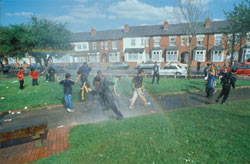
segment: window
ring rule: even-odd
[[[82,47],[85,51],[87,49],[87,45],[84,43],[83,45],[82,43]]]
[[[183,36],[181,39],[181,46],[185,46],[185,38]]]
[[[197,45],[203,45],[203,40],[204,36],[202,35],[197,35]]]
[[[136,44],[135,39],[131,39],[131,46],[136,46]]]
[[[221,45],[222,39],[222,35],[215,35],[215,45]]]
[[[108,41],[103,42],[105,43],[104,47],[105,45],[105,50],[109,49],[108,48]]]
[[[150,39],[146,39],[146,47],[149,47],[150,43]]]
[[[116,53],[110,53],[109,56],[109,62],[119,62],[119,55]]]
[[[80,44],[76,44],[76,48],[77,50],[81,50],[82,49],[82,45]]]
[[[144,39],[142,37],[141,42],[141,46],[144,46]]]
[[[170,61],[177,61],[178,59],[177,51],[167,51],[167,59],[165,60]]]
[[[175,46],[176,44],[176,37],[170,37],[170,46]]]
[[[97,45],[96,42],[93,42],[93,50],[96,50],[97,49]]]
[[[117,41],[113,41],[112,43],[112,47],[113,49],[117,49]]]
[[[248,33],[247,34],[247,43],[250,43],[250,32]]]
[[[137,61],[138,59],[138,54],[128,54],[128,60],[131,61]]]
[[[160,37],[154,37],[154,45],[155,47],[159,47],[160,45]]]
[[[195,52],[195,61],[205,62],[204,61],[205,52],[202,50],[201,51],[197,50]]]
[[[104,49],[104,44],[105,43],[101,42],[101,49]]]
[[[153,61],[160,61],[161,59],[161,51],[153,51],[152,58]]]
[[[223,53],[224,55],[223,51],[214,50],[216,51],[212,51],[212,61],[217,62],[222,62],[224,57]]]
[[[89,57],[89,61],[92,62],[99,62],[99,55],[97,54],[91,54]]]

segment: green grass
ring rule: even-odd
[[[29,107],[27,108],[42,106],[47,105],[58,104],[62,103],[63,94],[63,90],[61,85],[60,85],[56,82],[45,82],[45,79],[41,76],[38,81],[39,85],[37,86],[32,86],[32,82],[31,77],[25,77],[24,80],[24,86],[25,86],[24,90],[20,90],[19,87],[19,82],[16,78],[1,81],[0,86],[0,97],[4,97],[4,99],[0,99],[0,111],[5,111],[19,109],[24,109],[25,106]],[[77,83],[77,84],[73,86],[73,101],[79,101],[80,99],[80,95],[79,90],[80,86],[80,82]]]
[[[156,84],[156,83],[152,85],[151,82],[152,82],[152,78],[148,78],[144,79],[144,85],[148,92],[151,93],[156,93],[175,92],[179,91],[196,90],[201,90],[205,88],[205,81],[202,79],[194,79],[190,80],[186,79],[180,79],[164,78],[160,79],[160,84]],[[250,80],[237,80],[236,84],[236,88],[238,86],[250,86]],[[216,84],[216,88],[220,88],[222,87],[219,80],[216,80],[217,86]]]
[[[9,76],[5,74],[0,74],[0,78],[7,78]]]
[[[69,139],[70,147],[68,151],[59,154],[53,155],[48,158],[37,161],[36,164],[52,164],[56,163],[65,164],[79,164],[83,163],[88,164],[98,163],[103,164],[119,163],[126,164],[145,164],[160,163],[165,164],[198,163],[196,164],[206,163],[210,164],[225,163],[250,163],[250,128],[250,101],[241,101],[239,102],[234,102],[224,105],[219,104],[202,107],[197,107],[185,110],[144,116],[116,121],[109,121],[93,124],[78,126],[72,128]]]
[[[0,112],[5,111],[11,110],[22,109],[27,106],[29,108],[33,107],[37,107],[46,105],[61,104],[63,97],[63,91],[62,86],[55,82],[47,82],[46,84],[44,77],[39,77],[39,86],[32,86],[32,82],[31,77],[25,77],[24,82],[25,80],[25,89],[21,91],[19,89],[19,83],[17,78],[13,78],[9,79],[1,80],[0,87]],[[145,87],[149,93],[162,93],[167,92],[182,91],[194,89],[204,89],[204,80],[197,80],[175,79],[160,79],[160,85],[156,84],[152,85],[151,82],[152,78],[145,78],[144,83]],[[132,91],[131,78],[122,78],[118,85],[118,92],[122,96],[132,96]],[[80,102],[80,86],[81,82],[80,81],[75,85],[73,87],[73,102]],[[236,85],[239,86],[250,85],[250,80],[238,80]],[[93,77],[88,77],[91,84]],[[221,85],[217,85],[217,87],[221,87]],[[2,96],[5,99],[1,99]],[[219,81],[216,83],[219,84]]]

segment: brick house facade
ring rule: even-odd
[[[72,44],[75,45],[78,43],[88,42],[90,48],[86,51],[77,51],[78,55],[82,53],[85,57],[87,52],[88,62],[101,62],[107,65],[116,62],[126,62],[132,66],[143,61],[157,61],[163,64],[172,61],[178,61],[187,64],[189,52],[189,45],[187,32],[185,30],[188,24],[169,24],[166,20],[162,25],[144,26],[129,26],[125,24],[123,29],[100,31],[96,31],[93,26],[90,32],[76,33],[72,33]],[[221,67],[225,63],[226,55],[231,55],[231,49],[230,42],[228,42],[228,37],[224,31],[230,24],[226,21],[219,21],[211,22],[208,17],[205,22],[196,23],[198,28],[195,36],[191,39],[192,65],[196,66],[199,61],[202,66],[212,62]],[[236,44],[234,56],[236,56],[235,60],[239,62],[246,60],[250,54],[249,44],[250,44],[249,34],[247,38],[243,39],[240,44]],[[75,56],[74,51],[70,56]],[[97,57],[91,60],[91,56]]]

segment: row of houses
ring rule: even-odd
[[[126,23],[123,29],[100,31],[96,31],[94,27],[92,27],[90,32],[73,33],[71,39],[72,45],[74,46],[74,50],[67,55],[65,55],[61,58],[54,58],[53,63],[80,63],[84,62],[109,64],[117,62],[125,62],[134,67],[138,63],[149,61],[156,61],[160,63],[173,62],[178,61],[182,63],[187,63],[189,59],[189,48],[191,43],[192,66],[195,66],[199,61],[203,66],[208,62],[212,62],[218,65],[223,65],[225,61],[229,59],[231,55],[231,35],[225,35],[225,29],[230,26],[228,21],[211,21],[208,17],[204,22],[195,23],[196,34],[189,43],[189,35],[187,35],[188,23],[174,24],[169,24],[166,20],[162,25],[140,26],[130,26]],[[242,62],[250,58],[250,33],[248,33],[247,37],[242,40],[242,42],[236,45],[234,53],[234,60],[238,62]]]

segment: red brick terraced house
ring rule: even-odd
[[[166,21],[164,21],[163,25],[139,26],[129,26],[125,24],[123,29],[100,31],[96,31],[93,26],[90,32],[74,33],[72,35],[72,43],[74,46],[74,50],[71,54],[71,58],[70,62],[78,62],[103,63],[106,65],[116,62],[127,62],[130,66],[134,66],[138,63],[149,61],[156,61],[162,64],[169,62],[174,62],[178,61],[182,63],[187,63],[188,60],[189,48],[188,36],[185,29],[187,29],[188,24],[183,23],[179,24],[170,24]],[[225,34],[225,30],[229,25],[228,21],[217,21],[211,22],[208,17],[205,22],[200,22],[196,24],[197,28],[196,34],[191,41],[192,57],[192,65],[196,66],[198,61],[203,66],[212,62],[218,66],[222,66],[226,60],[230,59],[231,53],[231,45],[230,40],[231,36]],[[250,33],[248,33],[247,38],[244,38],[241,43],[236,44],[234,54],[234,60],[238,62],[247,61],[250,57]]]

